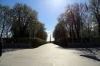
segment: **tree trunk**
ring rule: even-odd
[[[98,25],[99,27],[99,38],[100,36],[100,21]]]
[[[3,24],[2,32],[1,33],[1,38],[4,30],[5,25]]]

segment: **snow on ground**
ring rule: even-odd
[[[75,52],[81,56],[85,57],[96,60],[100,61],[100,48],[74,48],[74,50],[78,50],[80,52]]]

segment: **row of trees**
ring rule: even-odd
[[[100,0],[89,0],[89,4],[83,3],[78,3],[70,4],[66,6],[66,11],[59,16],[58,19],[58,24],[57,24],[53,33],[53,36],[55,39],[56,40],[63,38],[73,38],[71,39],[76,38],[96,38],[100,37]]]
[[[16,3],[11,9],[9,6],[5,6],[0,4],[0,35],[1,37],[5,37],[10,38],[8,37],[13,38],[31,38],[36,37],[41,39],[46,40],[47,36],[47,32],[46,34],[45,29],[43,22],[42,24],[38,19],[38,13],[37,11],[33,9],[29,6],[25,4],[20,3]]]

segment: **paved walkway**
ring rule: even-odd
[[[59,47],[59,46],[52,44],[48,43],[50,44],[46,44],[34,49],[27,49],[21,50],[10,52],[3,53],[3,55],[4,56],[0,57],[0,66],[100,66],[100,62],[95,60],[80,56],[81,52],[76,50],[68,49],[64,49]]]

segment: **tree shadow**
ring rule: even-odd
[[[73,48],[75,47],[72,48],[60,46],[58,45],[59,46],[55,48],[61,49],[65,49],[68,50],[69,49],[74,50],[78,50],[82,51],[84,49],[80,48]]]
[[[100,62],[100,60],[97,56],[96,58],[97,53],[100,51],[100,48],[68,48],[60,46],[59,46],[55,48],[66,50],[76,50],[81,52],[83,53],[78,53],[79,55],[80,56],[92,59]],[[92,56],[92,54],[93,54],[93,55]]]
[[[9,52],[17,51],[20,50],[24,50],[20,48],[5,48],[7,49],[2,49],[2,53]]]
[[[55,48],[62,49],[66,49],[68,48],[60,47],[62,46],[58,46]]]
[[[64,49],[69,49],[74,50],[83,51],[91,53],[93,53],[93,50],[97,51],[96,52],[100,51],[100,47],[92,48],[79,48],[69,47],[65,47],[57,45],[59,46],[55,48]]]
[[[88,55],[80,55],[80,56],[92,59],[100,62],[100,58],[99,60],[96,56]]]

